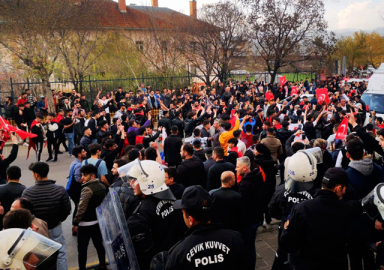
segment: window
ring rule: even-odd
[[[138,50],[143,51],[144,48],[143,41],[136,41],[136,46]]]
[[[191,52],[194,53],[195,53],[196,49],[196,42],[190,42],[189,47]]]

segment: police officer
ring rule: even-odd
[[[180,210],[175,210],[173,207],[175,199],[171,191],[165,183],[165,173],[161,164],[150,160],[140,161],[136,160],[118,169],[119,175],[125,169],[129,168],[127,175],[133,188],[135,196],[142,196],[144,198],[127,221],[128,225],[139,264],[141,270],[144,270],[149,268],[152,257],[159,252],[169,250],[181,237],[187,229],[182,221],[182,214]]]
[[[322,270],[327,269],[348,270],[347,247],[347,228],[354,213],[362,213],[363,209],[359,201],[347,201],[340,200],[345,193],[348,182],[348,177],[343,168],[331,168],[326,171],[322,181],[322,189],[317,191],[313,199],[305,201],[294,206],[288,219],[285,223],[280,239],[280,245],[286,250],[295,254],[292,263],[292,267],[297,270],[304,269]]]
[[[313,155],[305,150],[300,150],[291,157],[288,162],[288,179],[285,179],[285,185],[280,185],[276,190],[269,204],[269,209],[271,217],[281,220],[281,223],[279,229],[279,240],[284,225],[294,205],[304,201],[312,199],[317,189],[313,183],[317,176],[317,160]],[[288,263],[288,253],[283,249],[279,243],[272,269],[275,270],[286,269],[290,269]]]
[[[185,238],[169,250],[166,266],[166,270],[182,269],[184,270],[200,268],[214,270],[218,269],[222,270],[243,269],[250,269],[246,260],[247,257],[244,248],[244,243],[239,233],[222,228],[221,224],[210,223],[210,208],[212,202],[209,193],[200,186],[190,186],[185,189],[182,199],[175,202],[174,209],[182,209],[185,223],[189,229],[185,234]]]

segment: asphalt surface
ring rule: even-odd
[[[66,187],[70,164],[75,158],[69,157],[68,152],[64,152],[64,154],[58,155],[58,162],[48,162],[50,170],[48,178],[56,181],[56,184]],[[77,238],[72,235],[72,213],[71,213],[63,224],[63,230],[65,235],[68,266],[70,270],[77,269],[77,262],[78,258],[77,254]],[[28,169],[28,166],[32,163],[36,161],[35,152],[32,148],[30,154],[28,161],[26,158],[27,156],[27,146],[19,146],[19,151],[17,159],[12,164],[20,167],[22,174],[20,182],[27,187],[34,185],[34,180],[31,173]],[[96,252],[91,241],[90,242],[88,252],[88,257],[87,264],[94,265],[98,263],[98,260]],[[41,159],[41,161],[45,161],[48,157],[47,149],[44,148]],[[4,147],[3,154],[6,158],[10,152],[10,148]],[[74,210],[74,206],[72,203],[72,212]],[[60,151],[64,151],[62,145]]]

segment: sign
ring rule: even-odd
[[[316,93],[318,104],[322,105],[325,100],[326,104],[329,104],[330,100],[328,94],[328,89],[324,88],[320,88],[322,89],[316,89]]]
[[[335,139],[338,139],[345,140],[346,136],[347,136],[348,128],[348,118],[345,117],[339,126],[339,127],[336,134]]]
[[[287,81],[285,76],[283,76],[279,78],[280,82],[280,85],[283,86],[284,86]]]
[[[138,264],[131,238],[119,198],[114,188],[110,188],[107,195],[96,211],[97,216],[107,255],[109,260],[110,266],[112,270],[139,270]]]

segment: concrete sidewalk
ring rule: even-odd
[[[271,269],[273,263],[277,248],[278,244],[278,224],[272,226],[272,230],[266,230],[262,227],[259,228],[256,239],[256,253],[257,251],[256,268],[254,269]]]

